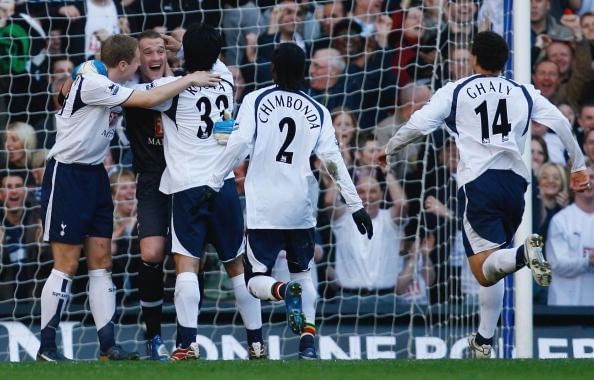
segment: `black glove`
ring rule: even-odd
[[[198,212],[202,205],[208,202],[215,197],[218,193],[217,191],[206,185],[205,185],[198,187],[203,190],[195,205],[192,207],[191,212],[192,214],[196,214]]]
[[[353,219],[360,233],[363,234],[367,233],[368,239],[371,239],[373,235],[373,227],[372,222],[370,217],[363,207],[357,211],[352,214]]]

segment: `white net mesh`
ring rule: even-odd
[[[71,66],[93,56],[104,37],[117,32],[135,34],[150,28],[179,37],[184,26],[204,19],[220,28],[225,37],[224,61],[235,68],[238,103],[247,92],[270,83],[269,60],[274,46],[289,36],[310,55],[308,92],[332,111],[344,159],[356,182],[363,182],[378,194],[369,201],[380,213],[398,214],[397,223],[387,222],[372,249],[340,229],[341,220],[336,216],[332,185],[320,175],[317,260],[314,274],[320,295],[318,309],[319,352],[322,358],[462,357],[466,336],[477,328],[477,285],[468,268],[462,243],[454,170],[457,160],[456,146],[441,131],[392,158],[390,171],[381,170],[378,160],[386,140],[443,84],[469,74],[469,44],[478,27],[479,1],[400,1],[312,2],[275,4],[271,1],[148,1],[98,2],[90,1],[32,1],[0,4],[0,123],[5,143],[0,168],[11,173],[3,180],[2,243],[0,274],[0,346],[0,360],[24,360],[35,354],[40,320],[40,293],[52,265],[50,248],[40,240],[40,177],[47,152],[55,141],[54,113],[59,107],[55,96]],[[233,301],[232,285],[213,252],[208,251],[206,265],[205,298],[201,310],[199,328],[201,350],[208,359],[245,357],[245,333]],[[117,211],[130,200],[118,199],[119,185],[114,186],[116,230],[121,232],[114,241],[113,278],[117,288],[118,342],[144,352],[143,321],[139,307],[137,275],[140,258],[134,212],[120,215]],[[88,301],[88,275],[82,258],[58,337],[58,345],[75,358],[96,358],[99,348]],[[285,326],[283,305],[263,303],[264,333],[272,358],[296,356],[297,340]],[[170,258],[166,259],[164,337],[169,347],[175,340],[172,298],[175,276]],[[105,165],[111,174],[130,167],[131,155],[123,129],[119,130]],[[501,15],[483,10],[483,22],[498,27]],[[175,69],[182,63],[172,55],[169,62]],[[16,172],[23,181],[11,179]]]

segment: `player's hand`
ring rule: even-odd
[[[171,36],[161,33],[160,35],[161,37],[164,41],[166,50],[168,50],[174,53],[176,53],[181,49],[182,45],[178,40]]]
[[[213,131],[213,135],[219,145],[226,145],[233,131],[235,124],[235,119],[228,119],[226,120],[221,120],[214,123]]]
[[[570,187],[572,191],[577,192],[582,192],[591,189],[592,185],[587,171],[585,169],[570,173]]]
[[[370,217],[363,207],[357,211],[352,214],[353,219],[360,233],[363,234],[367,233],[368,239],[371,239],[373,235],[373,227],[372,222]]]
[[[200,196],[197,201],[192,208],[191,211],[192,214],[196,214],[202,206],[203,205],[211,200],[217,195],[217,191],[210,187],[206,185],[204,185],[199,187],[202,191]]]
[[[217,85],[220,81],[220,74],[203,71],[197,71],[188,75],[190,79],[193,86],[204,86],[204,87]]]

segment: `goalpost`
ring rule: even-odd
[[[443,162],[444,136],[435,135],[419,145],[415,161],[408,161],[409,155],[397,163],[405,176],[398,179],[406,191],[417,195],[409,199],[413,213],[408,220],[406,236],[412,240],[422,234],[435,233],[435,245],[448,255],[434,264],[435,281],[428,286],[422,281],[412,281],[407,292],[410,298],[392,293],[373,295],[335,291],[336,279],[328,275],[336,268],[336,241],[332,236],[331,209],[325,205],[320,208],[321,227],[323,255],[314,273],[319,284],[318,319],[318,352],[322,359],[443,358],[466,357],[466,338],[478,326],[478,307],[472,275],[465,266],[466,258],[448,247],[457,245],[455,231],[444,232],[443,237],[429,227],[432,216],[424,210],[424,200],[431,190],[449,199],[455,196],[445,182],[428,183],[427,177],[440,178]],[[0,23],[16,24],[28,38],[14,35],[7,46],[0,43],[0,88],[6,95],[0,95],[0,127],[17,120],[29,123],[34,127],[38,145],[26,153],[30,157],[44,156],[39,139],[51,139],[51,94],[57,91],[51,86],[59,76],[50,74],[57,57],[76,58],[85,53],[55,53],[57,41],[62,43],[62,50],[70,49],[73,38],[84,39],[84,35],[72,35],[65,16],[38,16],[39,25],[29,17],[17,14]],[[39,344],[40,300],[41,288],[52,264],[47,244],[29,240],[18,248],[3,240],[0,272],[0,361],[30,360]],[[208,247],[205,296],[199,319],[198,340],[202,357],[209,359],[234,359],[246,357],[246,339],[242,323],[233,303],[232,288],[214,253]],[[385,54],[398,54],[409,48],[420,58],[397,68],[391,59],[389,69],[416,80],[429,68],[432,73],[416,84],[433,86],[451,79],[448,67],[465,62],[463,58],[441,57],[444,42],[453,37],[442,33],[447,0],[426,1],[421,9],[427,18],[435,17],[434,23],[423,25],[423,33],[434,33],[435,39],[408,47],[399,32],[385,49]],[[136,284],[139,250],[136,232],[132,229],[129,235],[116,240],[117,252],[114,256],[114,281],[117,286],[118,342],[143,354],[145,340]],[[67,355],[80,359],[97,358],[98,344],[87,297],[87,277],[84,260],[73,284],[73,295],[58,332],[58,345]],[[530,82],[529,0],[505,0],[501,12],[507,17],[513,13],[514,78],[521,82]],[[515,275],[515,345],[517,357],[532,357],[532,282],[529,271],[524,270]],[[295,358],[298,339],[286,327],[283,304],[263,304],[264,336],[272,359]],[[268,16],[277,1],[262,1],[261,11],[252,7],[244,7],[233,24],[223,17],[217,22],[222,31],[236,37],[233,47],[243,54],[246,44],[240,39],[242,31],[254,29],[266,33]],[[155,8],[137,0],[141,7],[133,13],[126,14],[131,24],[149,27],[148,16],[159,16],[165,21],[195,19],[200,11],[177,7],[184,2],[162,0],[160,6]],[[175,322],[172,302],[175,274],[169,258],[166,267],[163,339],[170,349],[175,341]],[[304,7],[298,29],[306,41],[322,27],[315,21],[325,1],[310,1],[308,7]],[[124,128],[117,128],[118,142],[114,147],[116,168],[130,168]],[[411,105],[409,98],[405,103],[381,104],[378,96],[374,104],[360,104],[361,108],[398,112]],[[39,206],[33,201],[39,188],[31,178],[28,201],[23,208],[28,212],[39,212]],[[517,235],[523,239],[530,231],[530,196],[526,196],[526,219]],[[496,357],[503,357],[503,334],[497,329],[495,345]],[[424,260],[413,263],[416,278],[428,265]],[[27,220],[25,228],[40,228],[38,220]],[[471,290],[466,294],[451,294],[454,286]],[[396,96],[409,90],[409,85],[395,86]],[[242,89],[261,84],[257,80],[236,86]],[[44,163],[31,160],[29,174]],[[456,42],[466,49],[471,40],[465,38]],[[224,9],[224,0],[216,0],[214,9]],[[416,176],[406,172],[411,165],[418,167]],[[371,70],[363,73],[363,78],[370,78],[378,72]],[[363,138],[367,131],[357,130],[354,139]],[[286,272],[286,265],[279,261],[278,273]],[[255,62],[253,72],[262,67],[262,62]],[[345,99],[356,96],[357,92],[349,92]],[[394,255],[400,255],[400,247],[394,247]],[[408,95],[413,98],[420,93],[415,90]],[[382,207],[388,207],[390,203],[382,199]],[[176,32],[173,25],[166,32]],[[403,252],[415,248],[410,244]],[[11,63],[3,65],[8,56]],[[4,231],[14,231],[5,225]],[[369,89],[359,88],[361,94]],[[259,23],[257,28],[249,22]]]

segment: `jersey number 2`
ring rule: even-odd
[[[506,142],[509,138],[508,135],[511,130],[511,125],[508,120],[506,99],[500,99],[497,106],[492,127],[492,135],[501,134],[502,136],[502,142]],[[476,114],[480,114],[481,120],[481,125],[482,143],[486,144],[490,143],[490,136],[487,103],[485,100],[474,110]]]
[[[293,140],[295,136],[296,130],[296,124],[294,120],[289,117],[285,117],[280,121],[279,126],[281,133],[286,126],[287,128],[287,134],[284,142],[281,147],[276,156],[276,161],[289,164],[292,164],[293,152],[286,151],[286,150]]]

